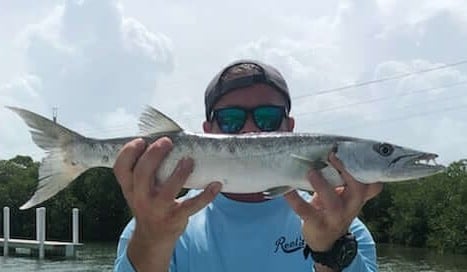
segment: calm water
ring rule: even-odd
[[[86,244],[84,248],[78,252],[78,259],[70,260],[49,260],[39,261],[35,259],[14,257],[4,258],[0,256],[0,271],[4,272],[43,271],[111,271],[113,267],[113,262],[116,249],[116,244]],[[429,250],[421,249],[407,248],[396,246],[378,245],[380,271],[387,272],[411,271],[436,272],[467,272],[467,255],[439,255]]]

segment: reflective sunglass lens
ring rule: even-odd
[[[273,131],[278,130],[281,124],[282,120],[284,116],[284,109],[281,107],[266,106],[264,107],[259,107],[254,110],[254,119],[258,127],[263,131]]]
[[[222,132],[229,133],[235,133],[240,131],[244,125],[246,118],[246,114],[247,114],[244,110],[235,108],[224,108],[226,109],[221,109],[217,111],[216,116],[217,122]]]

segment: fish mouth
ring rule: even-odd
[[[421,154],[415,154],[408,156],[410,158],[405,162],[405,167],[421,170],[430,170],[434,172],[440,171],[445,169],[445,166],[441,165],[436,162],[436,157],[437,159],[438,155],[433,153],[425,153]]]
[[[439,156],[433,153],[416,152],[412,152],[409,154],[402,155],[398,157],[391,162],[391,166],[388,174],[388,178],[392,181],[401,181],[405,180],[422,178],[434,175],[444,171],[446,167],[442,165],[437,163],[435,159]]]

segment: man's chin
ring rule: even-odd
[[[270,199],[265,198],[262,192],[258,192],[260,193],[244,193],[240,194],[234,193],[223,193],[224,196],[232,200],[243,202],[261,202],[269,200]]]

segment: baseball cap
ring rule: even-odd
[[[274,88],[284,96],[286,103],[287,112],[290,112],[291,106],[291,101],[287,84],[280,72],[275,68],[270,65],[254,60],[239,60],[230,64],[220,71],[211,81],[207,87],[205,93],[205,106],[206,120],[209,120],[213,108],[216,102],[223,96],[233,90],[247,87],[252,85],[261,83],[269,85]],[[235,67],[244,64],[251,64],[259,68],[252,74],[235,77],[231,79],[222,79],[225,73]]]

